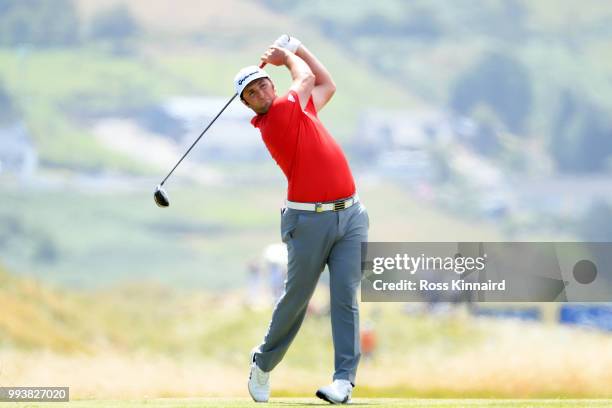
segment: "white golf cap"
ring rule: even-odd
[[[241,69],[236,75],[234,79],[234,85],[236,93],[241,96],[242,92],[247,85],[253,81],[260,78],[269,78],[269,75],[262,69],[258,67],[253,65]]]

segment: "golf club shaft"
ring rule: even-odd
[[[160,184],[162,187],[167,180],[172,174],[179,165],[195,146],[198,142],[212,125],[217,119],[231,103],[235,99],[238,94],[236,92],[225,105],[221,110],[212,120],[201,133],[198,137],[193,143],[168,174],[163,180]],[[262,68],[267,64],[264,62],[262,62],[259,67]]]
[[[235,98],[238,94],[234,94],[217,115],[213,119],[198,137],[176,164],[160,184],[162,187],[166,181],[179,165],[195,146],[202,137],[211,126],[223,112]]]

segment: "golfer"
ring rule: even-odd
[[[303,322],[309,302],[325,265],[329,266],[332,334],[335,354],[335,370],[332,384],[319,389],[315,395],[331,403],[348,403],[350,399],[360,357],[359,322],[357,291],[361,276],[361,243],[367,241],[369,222],[365,207],[359,202],[350,168],[342,150],[320,121],[318,114],[335,93],[335,85],[328,71],[314,55],[295,38],[283,35],[260,57],[263,63],[288,67],[292,80],[289,92],[277,97],[275,86],[265,71],[255,66],[243,68],[234,79],[235,89],[244,104],[257,114],[250,123],[261,131],[262,138],[271,155],[285,174],[288,184],[286,207],[281,210],[281,236],[288,249],[288,270],[283,293],[276,304],[267,333],[262,343],[253,351],[248,388],[253,399],[258,402],[268,402],[270,391],[270,372],[283,358]]]

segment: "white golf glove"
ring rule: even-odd
[[[295,53],[301,44],[300,40],[294,37],[291,37],[286,34],[282,34],[274,43],[275,46],[285,49],[293,53]]]

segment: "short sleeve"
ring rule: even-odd
[[[305,111],[311,114],[316,117],[317,115],[317,111],[315,106],[314,103],[312,95],[310,95],[308,101],[304,110]],[[288,92],[290,93],[288,94],[292,94],[300,107],[301,107],[299,97],[297,93],[293,90],[292,90]]]
[[[305,112],[306,111],[316,117],[317,115],[317,111],[315,106],[314,103],[312,95],[311,95],[305,108]]]
[[[272,106],[266,114],[266,122],[278,129],[286,129],[292,121],[297,120],[295,115],[301,113],[298,96],[292,90],[290,92],[276,99]]]

